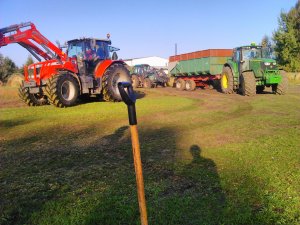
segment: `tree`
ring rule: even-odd
[[[4,55],[0,54],[0,79],[2,82],[6,82],[9,76],[11,75],[18,70],[17,66],[15,64],[11,59],[7,57],[3,57],[3,56]]]
[[[272,46],[272,42],[270,37],[266,35],[262,38],[261,45],[261,46],[265,48],[268,47]]]
[[[34,63],[34,61],[31,55],[28,55],[27,59],[25,63],[26,64],[22,64],[24,65],[19,69],[21,70],[19,70],[21,74],[24,74],[24,67],[27,66],[28,66]]]
[[[300,71],[300,2],[298,1],[294,7],[287,13],[281,12],[279,20],[279,28],[273,33],[273,37],[275,44],[275,49],[278,63],[287,71],[291,71],[293,72]]]

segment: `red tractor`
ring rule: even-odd
[[[19,95],[22,100],[30,106],[37,106],[44,105],[49,103],[58,107],[67,107],[75,105],[79,97],[84,98],[87,96],[96,95],[100,96],[106,101],[121,101],[121,97],[118,88],[118,82],[131,82],[130,74],[123,61],[117,60],[117,55],[115,51],[120,49],[112,47],[108,34],[107,39],[80,38],[68,41],[66,53],[63,52],[61,48],[56,46],[38,31],[33,23],[29,22],[7,27],[0,29],[0,47],[13,43],[17,43],[28,50],[39,62],[31,65],[24,69],[24,81],[19,89]]]

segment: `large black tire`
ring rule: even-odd
[[[263,85],[261,86],[256,86],[256,93],[259,93],[260,94],[261,92],[262,94],[265,88],[265,86]]]
[[[196,89],[196,85],[195,81],[191,80],[186,80],[185,85],[185,89],[188,91],[194,91]]]
[[[79,92],[79,85],[76,78],[72,75],[68,73],[63,73],[65,74],[60,74],[53,76],[47,80],[46,86],[45,89],[45,93],[47,96],[50,103],[51,104],[57,107],[63,108],[64,107],[69,107],[75,105],[78,98]]]
[[[116,102],[122,100],[121,96],[119,92],[118,85],[119,82],[131,82],[130,74],[128,70],[124,65],[119,63],[115,63],[110,66],[105,72],[103,76],[103,99],[106,101],[112,101]]]
[[[286,94],[288,87],[288,77],[286,76],[286,72],[284,71],[280,71],[280,73],[282,77],[282,79],[280,83],[276,85],[275,84],[274,90],[276,94],[282,95]]]
[[[149,78],[145,78],[143,82],[143,87],[146,88],[152,88],[153,87],[152,82]]]
[[[21,84],[18,91],[18,94],[20,98],[23,102],[29,106],[40,106],[48,104],[48,101],[46,96],[41,93],[33,94],[29,93],[29,88],[24,88]]]
[[[230,94],[233,93],[234,89],[234,82],[233,84],[234,79],[232,71],[230,67],[226,66],[225,68],[224,66],[222,71],[220,83],[221,92],[226,94]]]
[[[177,79],[175,83],[177,84],[175,84],[176,86],[175,85],[176,89],[181,90],[181,91],[185,90],[186,86],[185,84],[185,80],[184,80],[180,78],[178,79]]]
[[[254,96],[256,93],[256,82],[255,77],[253,72],[244,72],[240,77],[240,93],[245,96]]]
[[[137,75],[133,74],[132,76],[131,74],[132,86],[134,88],[138,88],[140,85],[139,77]]]

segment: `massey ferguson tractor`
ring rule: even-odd
[[[117,60],[117,55],[115,51],[118,49],[111,46],[111,42],[108,35],[106,39],[81,38],[68,41],[66,53],[63,52],[61,48],[56,46],[39,32],[33,23],[27,22],[0,29],[0,47],[13,43],[17,43],[28,50],[39,62],[32,64],[25,68],[24,80],[19,89],[19,96],[28,106],[37,106],[44,105],[49,103],[58,107],[67,107],[75,105],[78,98],[94,95],[100,96],[106,101],[121,101],[121,97],[118,88],[118,82],[131,82],[130,74],[126,67],[124,62]]]

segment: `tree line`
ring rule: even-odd
[[[24,74],[24,66],[27,66],[33,63],[34,63],[34,61],[31,55],[29,55],[24,65],[21,67],[20,68],[16,66],[16,64],[8,57],[4,57],[0,52],[0,81],[4,83],[7,82],[7,81],[9,77],[10,76],[15,73],[19,73]]]
[[[289,72],[300,72],[300,1],[298,1],[295,6],[290,9],[289,12],[281,12],[279,17],[277,30],[273,34],[271,38],[269,36],[265,35],[262,39],[261,45],[266,47],[267,46],[273,47],[274,49],[277,62],[281,67],[283,69]],[[18,72],[23,74],[24,70],[24,66],[32,64],[34,61],[30,55],[24,65],[19,69],[14,62],[10,59],[0,54],[0,81],[5,82],[7,81],[8,77],[14,73]]]

